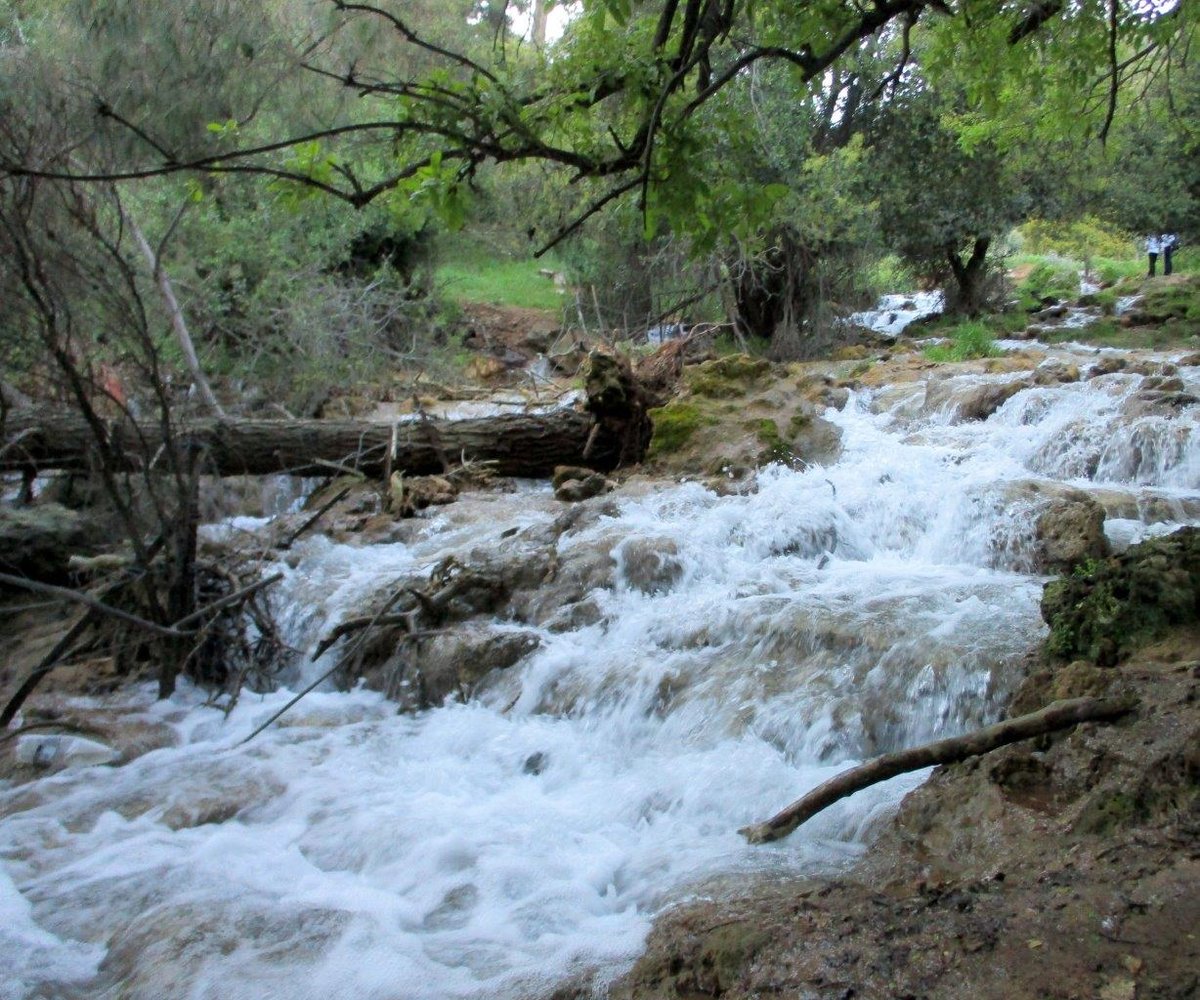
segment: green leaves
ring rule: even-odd
[[[414,206],[427,207],[449,230],[456,231],[461,229],[467,220],[470,204],[469,193],[464,183],[459,179],[457,170],[444,161],[439,151],[431,157],[429,164],[418,170],[412,180],[404,186],[409,193],[409,200]]]

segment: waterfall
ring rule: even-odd
[[[536,627],[539,647],[466,700],[406,716],[372,690],[316,691],[250,744],[239,742],[287,700],[289,691],[244,696],[227,719],[188,687],[165,703],[143,688],[96,707],[125,713],[161,735],[159,747],[119,767],[69,768],[31,783],[0,785],[0,964],[10,971],[0,997],[533,998],[574,977],[617,975],[637,954],[655,914],[694,893],[753,874],[830,872],[854,859],[921,774],[896,779],[840,803],[776,846],[749,847],[736,832],[860,759],[995,721],[1018,680],[1023,653],[1042,636],[1035,522],[1045,497],[1067,487],[1094,495],[1110,512],[1105,529],[1119,547],[1200,519],[1200,408],[1152,406],[1153,376],[1117,373],[1067,384],[1030,385],[983,421],[959,421],[952,406],[928,406],[920,383],[853,393],[844,409],[826,414],[843,432],[843,455],[835,465],[761,470],[753,493],[720,496],[696,483],[631,483],[551,543],[560,565],[600,565],[588,615]],[[290,642],[305,649],[387,587],[452,555],[467,562],[480,551],[515,560],[565,509],[543,485],[526,484],[513,494],[471,494],[415,523],[405,541],[366,546],[307,536],[288,554],[275,600]],[[974,375],[956,379],[956,393],[1012,375]],[[325,658],[288,680],[296,688],[328,667]],[[1197,394],[1200,370],[1178,376]]]

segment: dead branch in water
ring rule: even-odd
[[[839,800],[889,778],[931,766],[954,763],[995,750],[1006,745],[1090,721],[1112,721],[1131,712],[1137,706],[1134,698],[1105,699],[1079,698],[1055,702],[1039,711],[1007,720],[974,732],[886,755],[852,768],[823,783],[766,821],[742,828],[739,832],[752,844],[773,842],[789,835],[800,825]]]

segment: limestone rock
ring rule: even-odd
[[[647,594],[666,592],[679,580],[683,573],[683,566],[677,544],[670,538],[633,538],[615,550],[621,576],[629,587]]]
[[[985,420],[998,410],[1007,400],[1030,386],[1031,382],[1024,379],[1017,379],[1005,382],[963,383],[958,380],[948,379],[944,380],[931,380],[927,385],[924,409],[927,413],[948,408],[957,422]]]
[[[539,646],[540,638],[533,631],[469,624],[424,641],[417,650],[402,649],[381,670],[381,678],[389,695],[404,709],[417,710],[440,705],[449,697],[468,698],[478,683],[493,670],[503,670],[512,666]]]
[[[61,579],[67,573],[69,560],[74,555],[94,555],[111,537],[111,530],[107,530],[91,515],[54,503],[14,508],[0,507],[0,571],[41,580]]]
[[[1036,532],[1043,568],[1053,571],[1065,571],[1090,559],[1097,559],[1109,555],[1109,546],[1103,528],[1105,509],[1094,499],[1081,491],[1071,490],[1054,499],[1036,521]]]
[[[1169,626],[1196,622],[1200,616],[1200,529],[1187,527],[1165,537],[1150,540],[1096,564],[1089,573],[1060,578],[1045,587],[1041,604],[1042,613],[1051,630],[1045,649],[1050,656],[1066,660],[1083,658],[1102,666],[1114,665],[1141,645],[1163,633]]]

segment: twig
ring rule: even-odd
[[[1088,721],[1112,721],[1131,712],[1138,704],[1134,698],[1104,699],[1078,698],[1055,702],[1039,711],[1001,722],[974,732],[886,755],[850,769],[823,783],[767,821],[743,828],[739,831],[752,845],[773,842],[789,835],[801,824],[834,803],[858,791],[895,776],[935,765],[954,763],[989,752],[1003,746]]]
[[[283,573],[278,573],[258,581],[201,608],[176,622],[173,627],[178,629],[197,621],[211,613],[221,610],[244,600],[261,590],[283,579]]]
[[[373,627],[386,627],[399,625],[404,626],[411,631],[412,611],[392,615],[378,616],[366,616],[346,620],[338,624],[318,646],[312,655],[312,660],[315,661],[335,643],[349,633]]]

